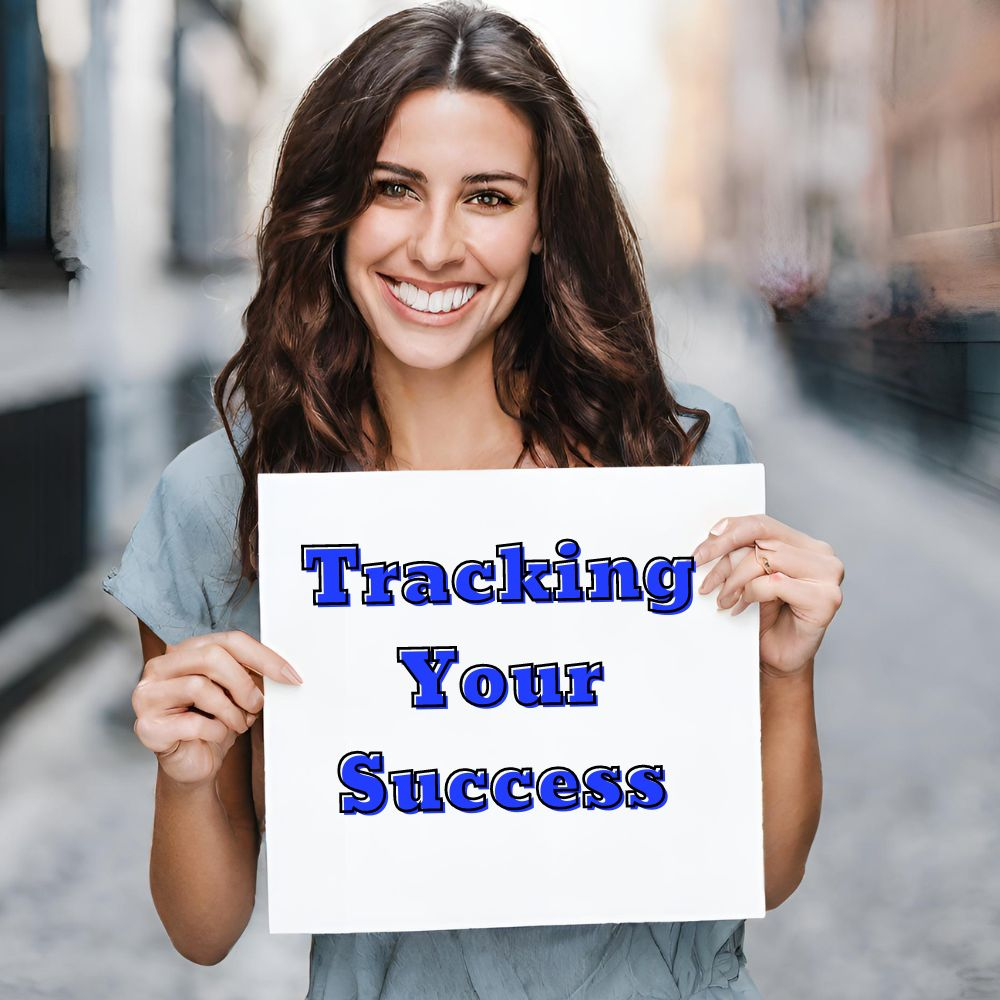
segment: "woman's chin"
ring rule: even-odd
[[[395,341],[390,342],[378,336],[376,354],[381,356],[380,361],[402,370],[433,372],[442,371],[466,361],[482,345],[478,344],[426,344],[418,344]]]

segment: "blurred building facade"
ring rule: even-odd
[[[22,672],[74,638],[94,620],[105,564],[116,558],[159,472],[178,450],[210,427],[210,377],[239,338],[239,318],[252,282],[247,170],[252,111],[262,72],[240,32],[240,4],[194,0],[149,4],[103,0],[2,0],[3,197],[0,224],[0,452],[3,468],[0,515],[7,530],[6,571],[0,584],[0,688],[13,697],[27,680]]]
[[[760,5],[709,1],[665,5],[671,43],[667,55],[672,104],[658,233],[667,280],[706,266],[739,275],[771,304],[806,395],[864,430],[994,494],[1000,491],[1000,59],[1000,6],[968,0],[946,4],[930,0],[780,0]]]
[[[821,187],[811,193],[827,215],[826,258],[808,295],[799,302],[776,304],[807,391],[830,401],[840,413],[860,414],[876,433],[994,493],[1000,490],[1000,59],[1000,6],[970,2],[941,4],[928,0],[883,0],[870,6],[868,59],[859,59],[866,47],[836,45],[837,35],[851,35],[858,18],[834,31],[852,4],[816,4],[805,35],[807,93],[833,86],[826,131],[836,136],[844,119],[867,130],[868,166],[851,200],[834,198]],[[839,146],[830,144],[826,155],[836,161]]]

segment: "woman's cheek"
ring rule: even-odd
[[[372,262],[379,260],[390,254],[392,250],[407,242],[409,232],[405,212],[399,209],[391,209],[372,205],[355,224],[359,248],[364,247],[363,252],[367,259]]]
[[[511,277],[527,267],[530,256],[535,227],[533,222],[527,223],[520,220],[515,224],[504,226],[493,226],[491,230],[484,227],[476,234],[475,243],[480,249],[477,254],[497,278]]]

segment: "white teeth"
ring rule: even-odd
[[[395,297],[410,307],[422,312],[439,313],[452,311],[465,305],[477,291],[477,285],[456,286],[430,293],[407,282],[396,284],[390,282],[389,287]]]

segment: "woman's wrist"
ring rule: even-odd
[[[810,678],[812,673],[811,669],[814,662],[811,658],[799,667],[791,671],[778,669],[760,659],[758,664],[761,677],[770,680],[784,681],[795,679],[800,680]]]

